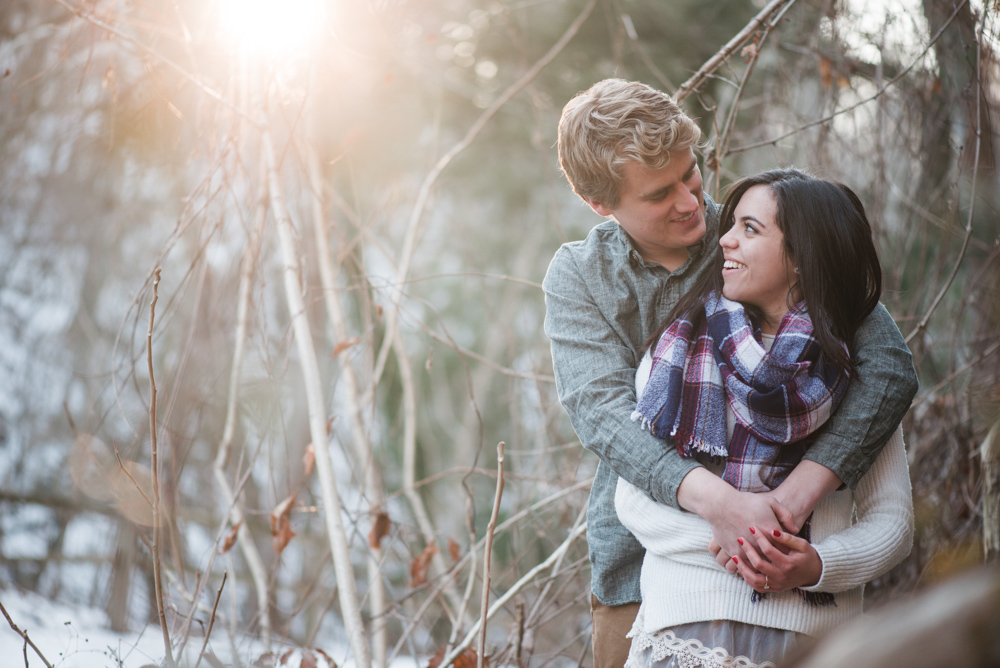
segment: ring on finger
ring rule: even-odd
[[[765,590],[769,590],[768,577],[766,574],[765,577],[765,583],[763,589]]]

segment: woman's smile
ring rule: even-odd
[[[790,306],[789,294],[794,282],[794,276],[784,250],[784,235],[777,222],[777,202],[770,186],[758,185],[747,190],[735,208],[733,227],[719,240],[723,250],[723,295],[728,299],[757,307],[763,311],[766,322],[761,324],[765,330],[775,329]]]

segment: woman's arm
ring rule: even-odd
[[[857,520],[853,526],[831,535],[811,546],[788,534],[761,537],[774,540],[758,539],[759,553],[752,541],[743,538],[747,564],[738,564],[741,575],[756,589],[762,591],[766,576],[770,591],[777,591],[798,586],[811,591],[839,592],[856,587],[890,570],[908,554],[912,545],[913,527],[912,496],[901,427],[897,429],[867,474],[860,480],[854,496]],[[815,572],[816,558],[820,567],[819,573]]]

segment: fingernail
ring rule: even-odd
[[[757,533],[756,532],[754,527],[749,527],[750,532],[753,534]]]
[[[781,533],[779,530],[773,530],[773,533],[774,537],[780,537]]]
[[[738,538],[738,544],[742,546],[744,543],[744,542],[742,538]]]
[[[737,557],[733,557],[733,559],[734,563],[739,564],[739,562]]]

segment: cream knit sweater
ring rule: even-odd
[[[739,577],[726,573],[706,548],[712,535],[709,523],[697,515],[655,502],[631,484],[619,478],[615,502],[620,520],[646,548],[641,574],[643,632],[649,634],[681,624],[722,619],[816,635],[861,614],[864,583],[890,570],[908,554],[912,545],[913,523],[912,497],[902,431],[899,427],[853,493],[850,489],[834,492],[815,507],[811,525],[812,542],[824,565],[819,582],[806,590],[835,593],[836,606],[810,606],[796,591],[772,592],[756,603],[751,602],[752,589]]]

